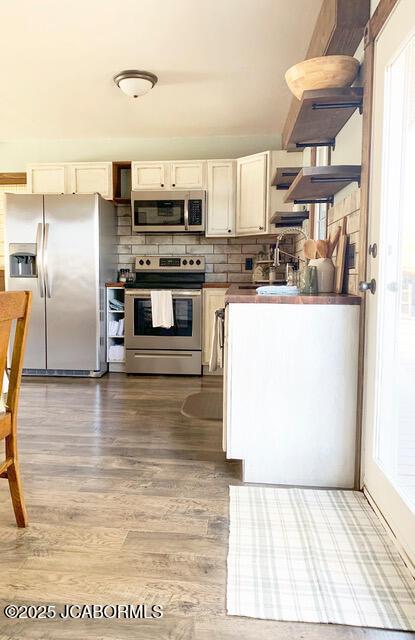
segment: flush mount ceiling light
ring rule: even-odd
[[[113,79],[116,85],[127,95],[134,98],[140,97],[150,91],[157,82],[158,80],[157,76],[147,71],[135,70],[124,70],[116,75]]]

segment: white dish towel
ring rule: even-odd
[[[172,292],[167,290],[155,290],[151,292],[152,318],[152,326],[154,327],[171,328],[174,324],[174,322]]]
[[[215,312],[214,317],[212,331],[212,339],[210,356],[209,363],[209,372],[215,372],[219,368],[223,368],[223,359],[224,325],[223,316]]]

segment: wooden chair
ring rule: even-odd
[[[17,413],[25,346],[31,306],[31,292],[0,292],[0,390],[2,387],[4,372],[6,365],[12,325],[13,321],[16,320],[12,357],[6,406],[7,412],[0,414],[0,440],[5,440],[5,454],[6,458],[4,462],[0,461],[0,476],[8,479],[12,502],[16,520],[18,527],[25,527],[27,523],[27,516],[22,493],[18,463],[16,433],[17,427]]]

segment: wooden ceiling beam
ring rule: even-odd
[[[328,55],[353,55],[363,37],[365,28],[370,16],[370,0],[324,0],[306,55],[306,59]],[[286,150],[289,133],[292,129],[293,124],[296,120],[300,109],[300,101],[293,97],[282,134],[282,145]]]
[[[0,185],[4,185],[19,184],[19,185],[28,183],[27,182],[26,172],[8,172],[4,173],[0,172]]]

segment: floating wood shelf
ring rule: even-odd
[[[357,108],[362,113],[363,95],[363,87],[349,87],[348,88],[336,89],[312,90],[304,91],[297,116],[284,133],[283,148],[293,151],[307,147],[330,146],[334,148],[336,137]]]
[[[360,182],[361,169],[360,165],[341,165],[337,166],[329,166],[307,167],[303,167],[292,183],[284,199],[286,203],[291,202],[300,204],[317,203],[333,203],[334,194],[335,194],[349,184],[353,182]]]
[[[276,224],[281,222],[285,222],[289,224],[296,222],[300,224],[304,220],[309,219],[309,211],[304,210],[302,211],[275,211],[270,219],[270,224]]]
[[[288,189],[297,175],[301,169],[301,167],[286,167],[284,168],[277,168],[276,172],[272,181],[271,185],[276,187],[278,189]]]

